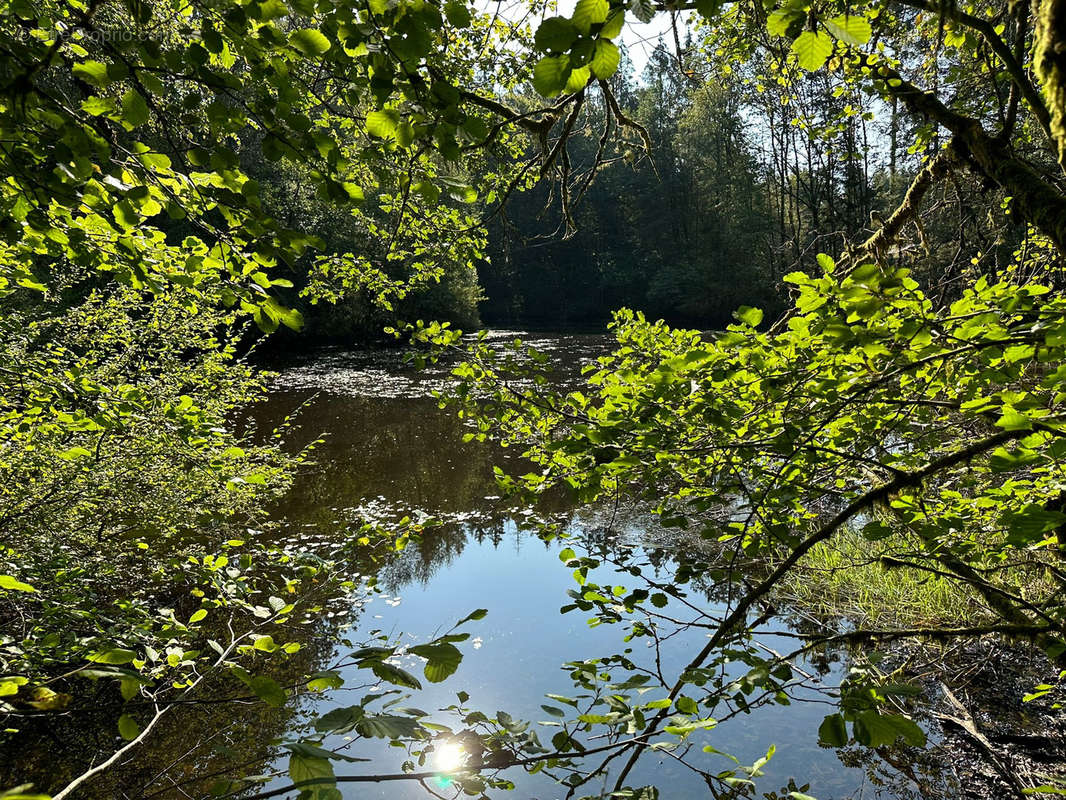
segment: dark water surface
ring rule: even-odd
[[[572,514],[561,500],[552,511],[562,514],[573,541],[548,544],[522,528],[530,512],[515,510],[499,497],[491,466],[515,464],[515,455],[488,444],[461,441],[465,428],[452,412],[440,409],[430,393],[446,385],[446,367],[420,373],[405,365],[397,351],[347,353],[337,350],[282,368],[269,401],[257,414],[267,426],[298,410],[302,437],[325,436],[315,453],[316,466],[301,478],[276,512],[288,529],[328,536],[356,520],[427,516],[447,522],[410,546],[378,576],[383,593],[362,608],[358,628],[404,633],[404,641],[415,645],[443,632],[475,608],[488,608],[488,617],[465,627],[475,638],[461,645],[465,658],[457,673],[441,684],[429,684],[409,702],[427,711],[454,703],[459,690],[470,693],[469,706],[491,715],[499,708],[528,721],[552,719],[540,708],[546,693],[574,694],[564,662],[622,652],[622,626],[590,627],[583,612],[559,613],[576,583],[557,555],[565,545],[601,556],[619,553],[665,582],[671,578],[670,538],[649,515],[631,509],[620,515],[590,509]],[[693,763],[715,772],[733,765],[722,757],[698,752],[707,743],[750,764],[775,744],[776,753],[758,780],[759,792],[779,789],[792,776],[816,798],[916,797],[914,786],[876,776],[868,765],[845,766],[836,751],[817,746],[817,727],[831,709],[822,702],[797,702],[788,707],[764,707],[694,738]],[[497,333],[492,336],[501,342],[517,336],[552,355],[567,383],[610,344],[605,336]],[[671,757],[647,753],[628,781],[630,785],[657,784],[664,798],[710,797],[704,780]],[[662,657],[673,675],[702,647],[706,634],[691,630],[664,643]],[[495,794],[520,798],[562,797],[566,790],[544,778],[510,770],[506,776],[518,784],[516,792]],[[417,784],[343,785],[344,797],[412,798],[429,796]],[[397,772],[405,757],[401,751],[381,749],[375,764],[338,765],[338,772]],[[825,685],[837,685],[845,668],[835,656],[818,658]],[[590,581],[623,583],[606,561]],[[770,636],[762,641],[781,652],[793,649],[795,643]],[[322,713],[344,699],[310,704],[304,714]],[[639,640],[633,643],[635,661],[651,659],[651,651]],[[400,664],[419,674],[419,661],[412,657]],[[541,740],[548,743],[556,728],[544,727]],[[600,789],[593,782],[578,794],[596,794]]]

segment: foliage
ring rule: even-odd
[[[773,610],[765,604],[810,554],[850,524],[881,549],[880,562],[944,577],[975,592],[994,623],[969,627],[933,625],[926,629],[867,628],[812,637],[816,640],[866,642],[909,636],[965,636],[998,631],[1027,638],[1057,661],[1065,655],[1061,571],[1056,569],[1059,547],[1062,431],[1057,415],[1065,318],[1061,300],[1041,284],[978,280],[940,314],[906,271],[867,263],[840,277],[832,259],[822,255],[823,276],[796,273],[787,278],[799,290],[787,323],[761,333],[762,312],[742,307],[729,331],[708,338],[622,311],[615,322],[619,348],[588,375],[588,391],[550,397],[541,389],[520,389],[510,373],[518,363],[536,371],[537,354],[500,361],[481,345],[455,374],[462,382],[457,396],[479,423],[478,436],[496,435],[521,446],[540,468],[521,477],[498,476],[502,487],[534,496],[557,484],[569,485],[584,502],[631,493],[654,500],[666,525],[692,528],[722,548],[725,564],[769,558],[768,569],[710,624],[709,642],[673,680],[660,678],[671,699],[690,696],[711,714],[736,690],[715,669],[720,660],[742,658],[755,667],[747,678],[756,689],[780,695],[783,678],[750,640],[753,628]],[[823,740],[840,747],[852,736],[862,744],[890,743],[899,735],[916,745],[921,737],[914,724],[878,709],[885,693],[869,675],[840,687],[843,716],[827,718]],[[628,623],[632,636],[653,635],[631,619],[649,595],[586,583],[580,568],[574,608],[594,612],[601,623]],[[644,737],[687,731],[665,708],[629,728]],[[619,789],[638,755],[634,752],[614,786]],[[585,721],[614,725],[614,718]]]
[[[600,137],[611,119],[606,98],[594,94],[584,104],[580,126],[572,135],[570,157],[581,195],[572,212],[576,229],[563,238],[553,236],[567,224],[562,211],[544,212],[552,191],[544,186],[513,197],[501,216],[490,221],[490,261],[480,272],[489,297],[483,312],[489,321],[543,325],[604,323],[616,308],[629,304],[657,317],[711,327],[724,327],[737,304],[759,302],[780,306],[771,280],[778,261],[772,240],[774,223],[765,194],[771,190],[756,159],[753,137],[741,119],[741,88],[734,82],[693,87],[679,75],[670,55],[661,45],[653,51],[641,83],[635,83],[626,59],[610,85],[622,112],[644,127],[653,146],[648,158],[636,158],[642,144],[620,136],[604,155]]]
[[[561,228],[572,234],[582,198],[619,129],[626,150],[659,144],[673,198],[718,193],[749,208],[742,220],[693,203],[701,221],[685,242],[714,252],[669,265],[669,236],[650,237],[663,251],[643,273],[650,302],[687,302],[683,287],[700,286],[703,299],[684,311],[702,320],[744,251],[766,241],[770,276],[792,261],[790,310],[774,325],[761,309],[741,305],[729,330],[710,337],[618,312],[618,349],[591,372],[585,391],[553,396],[510,380],[513,365],[543,363],[536,352],[501,361],[480,343],[457,373],[457,400],[483,435],[521,444],[541,472],[499,477],[502,487],[533,497],[561,484],[586,502],[630,493],[654,501],[666,525],[691,528],[721,549],[722,563],[688,562],[671,593],[704,572],[726,592],[725,611],[676,625],[706,625],[707,645],[679,670],[643,674],[624,653],[568,664],[578,697],[556,696],[552,749],[511,715],[450,707],[465,729],[442,728],[416,709],[369,711],[372,696],[318,720],[319,731],[289,745],[291,777],[313,797],[335,797],[337,777],[322,737],[333,732],[387,740],[411,751],[407,781],[439,744],[466,748],[458,785],[471,795],[510,786],[501,769],[547,770],[574,790],[601,772],[583,761],[628,756],[612,779],[619,796],[655,796],[655,788],[625,785],[634,763],[648,747],[674,752],[757,702],[789,703],[794,659],[825,643],[1001,634],[1024,638],[1061,663],[1066,649],[1062,602],[1064,307],[1051,267],[1066,248],[1066,201],[1059,169],[1063,148],[1061,0],[1001,7],[991,4],[695,1],[709,82],[730,74],[738,57],[745,105],[761,109],[770,130],[749,140],[720,90],[659,85],[634,93],[617,76],[625,20],[678,12],[642,1],[585,0],[530,27],[454,0],[141,2],[15,1],[0,18],[0,209],[0,346],[11,363],[2,378],[4,560],[0,613],[22,629],[3,643],[9,713],[56,712],[75,700],[63,680],[114,679],[126,704],[144,696],[147,714],[128,706],[115,723],[123,745],[56,793],[62,799],[127,754],[209,677],[227,676],[268,706],[286,704],[294,687],[338,688],[334,669],[286,687],[257,667],[259,658],[300,651],[282,632],[294,614],[309,622],[321,607],[315,590],[350,590],[339,566],[265,547],[232,566],[232,525],[247,526],[294,462],[277,447],[234,434],[229,417],[262,388],[235,352],[243,318],[267,332],[302,326],[289,287],[312,301],[369,297],[390,311],[414,289],[451,275],[462,304],[474,303],[471,267],[486,251],[475,201],[497,214],[513,193],[554,177]],[[751,635],[773,613],[773,593],[812,552],[850,525],[882,549],[881,564],[918,570],[970,587],[995,622],[972,628],[825,630],[781,657],[757,650]],[[993,188],[995,261],[950,275],[960,282],[944,289],[916,280],[898,243],[910,224],[934,267],[919,213],[927,194],[964,168],[977,186]],[[905,711],[909,687],[892,684],[869,659],[840,686],[821,735],[825,745],[921,746],[925,735]],[[563,551],[578,584],[571,607],[639,638],[655,635],[647,620],[670,602],[666,592],[590,583],[594,558]],[[908,116],[913,177],[896,210],[862,230],[876,203],[868,169],[852,165],[869,108],[892,108],[887,195],[897,196],[898,111]],[[287,165],[346,225],[301,226],[284,170],[253,178],[258,158]],[[352,648],[342,657],[385,683],[416,690],[422,681],[396,664],[397,643]],[[412,652],[427,659],[426,681],[442,680],[457,669],[464,634],[450,632]],[[703,775],[718,792],[748,793],[773,750],[754,763]],[[591,108],[604,131],[579,159],[577,127]],[[736,590],[733,567],[739,559],[765,567],[754,584]],[[681,218],[670,210],[618,218],[644,227]],[[434,324],[417,335],[448,347],[458,334]],[[769,148],[761,182],[750,148]],[[677,54],[686,78],[703,62]],[[1026,240],[1012,269],[1000,255]],[[229,638],[205,635],[217,621]]]
[[[294,282],[277,273],[304,260],[308,296],[329,299],[360,290],[387,307],[416,283],[437,281],[447,270],[466,276],[482,240],[465,208],[477,195],[458,165],[460,143],[488,141],[489,129],[479,115],[462,109],[456,83],[473,74],[474,38],[462,56],[451,37],[463,28],[492,39],[498,31],[489,20],[430,7],[318,8],[308,4],[10,3],[3,12],[0,117],[2,156],[0,284],[3,305],[4,585],[0,599],[5,630],[5,711],[20,715],[27,704],[57,711],[82,693],[47,689],[86,677],[116,677],[128,703],[142,681],[157,712],[146,721],[123,713],[117,726],[127,745],[58,792],[64,797],[144,739],[161,715],[219,669],[236,670],[232,660],[288,648],[260,630],[294,612],[284,597],[321,580],[324,567],[257,540],[230,564],[245,528],[256,532],[264,505],[298,460],[281,452],[278,440],[234,433],[233,415],[262,392],[262,380],[236,356],[246,317],[265,331],[301,327],[302,315],[281,299]],[[263,158],[291,164],[335,214],[351,214],[377,247],[308,252],[325,244],[297,219],[279,219],[283,207],[244,167]],[[246,673],[248,688],[271,704],[287,696],[269,676]],[[405,69],[443,47],[450,56],[428,82]],[[229,630],[205,649],[198,629],[211,622]]]
[[[198,308],[192,294],[178,286],[151,295],[131,288],[91,289],[79,297],[72,287],[65,302],[45,300],[7,309],[0,338],[5,362],[2,428],[5,457],[0,505],[5,530],[0,571],[15,577],[0,590],[0,666],[9,737],[36,715],[85,708],[97,694],[86,680],[114,679],[126,702],[165,685],[184,689],[196,682],[203,628],[246,614],[260,626],[255,597],[268,581],[263,577],[281,554],[268,554],[268,546],[238,539],[259,518],[261,502],[287,485],[287,473],[299,459],[283,454],[273,442],[255,443],[231,430],[227,419],[261,389],[263,378],[236,357],[233,313]],[[141,730],[133,715],[123,714],[116,723],[123,738],[135,739]],[[310,576],[298,568],[280,582],[293,588]]]

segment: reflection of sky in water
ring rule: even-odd
[[[537,721],[552,719],[540,707],[547,692],[571,696],[584,690],[573,688],[563,662],[620,652],[631,645],[636,663],[650,663],[651,651],[642,639],[625,645],[621,625],[588,627],[588,615],[578,610],[560,616],[559,607],[568,602],[566,591],[576,585],[568,569],[557,560],[559,548],[518,534],[511,523],[507,523],[508,538],[499,544],[467,542],[461,557],[433,575],[426,584],[390,588],[403,598],[398,606],[381,597],[365,608],[361,626],[406,633],[404,640],[412,645],[440,634],[475,608],[488,607],[489,615],[481,621],[466,624],[462,629],[481,640],[478,648],[469,641],[459,645],[465,657],[457,673],[438,685],[425,682],[423,691],[415,693],[409,703],[429,711],[454,703],[457,691],[469,692],[468,706],[490,714],[502,709],[521,719]],[[820,704],[796,704],[787,708],[765,708],[730,721],[704,736],[693,736],[700,746],[709,743],[749,764],[764,754],[771,743],[779,748],[758,783],[763,790],[779,789],[791,775],[811,784],[811,794],[820,799],[849,796],[862,785],[863,771],[842,768],[835,752],[817,747],[817,728],[828,708]],[[701,796],[707,792],[702,780],[668,756],[647,753],[630,780],[630,784],[657,783],[665,798]],[[538,776],[528,777],[515,768],[505,774],[519,786],[514,797],[555,797],[564,794],[554,783]],[[672,639],[663,646],[664,662],[680,666],[703,644],[703,631]],[[392,785],[382,788],[360,784],[346,788],[345,797],[426,797],[421,787]],[[397,772],[404,756],[397,751],[378,747],[382,760],[374,764],[374,771]],[[732,765],[723,758],[700,753],[697,746],[691,755],[695,764],[718,771]],[[590,574],[591,581],[620,582],[625,580],[604,567]],[[420,676],[420,661],[410,655],[399,664]],[[557,728],[541,727],[541,739],[546,745]],[[666,695],[660,688],[643,695],[645,702]],[[790,644],[767,637],[766,643],[782,651]],[[320,712],[345,703],[344,699],[321,704]],[[363,682],[365,673],[351,670],[352,682]],[[454,727],[455,722],[442,715],[434,719]],[[366,753],[361,742],[353,754]],[[594,793],[595,782],[582,793]]]
[[[458,672],[439,685],[427,683],[404,704],[432,711],[455,702],[457,691],[469,692],[468,707],[491,715],[501,709],[524,721],[551,719],[540,707],[547,692],[571,696],[583,691],[572,686],[563,662],[618,653],[632,646],[634,662],[652,663],[645,638],[624,644],[622,625],[588,626],[588,612],[558,613],[577,584],[557,555],[563,544],[548,545],[516,527],[520,513],[499,499],[490,468],[509,454],[490,445],[461,442],[462,423],[427,396],[444,385],[448,368],[441,365],[419,375],[394,351],[354,353],[327,351],[322,357],[282,369],[273,398],[259,410],[260,423],[270,427],[307,400],[299,421],[304,441],[328,433],[314,455],[318,465],[301,477],[275,513],[287,521],[290,535],[336,536],[357,519],[389,520],[426,514],[450,523],[428,533],[378,574],[383,592],[360,611],[357,638],[374,628],[403,636],[408,646],[431,639],[477,608],[489,608],[488,617],[462,627],[473,638],[458,645],[465,656]],[[765,707],[727,721],[715,730],[692,736],[691,761],[714,772],[732,767],[732,762],[700,751],[708,743],[750,765],[773,743],[778,749],[758,783],[759,792],[778,790],[792,776],[818,800],[910,796],[876,789],[864,782],[865,770],[843,766],[836,752],[817,747],[817,727],[831,708],[820,702]],[[647,752],[628,780],[629,785],[656,783],[666,798],[709,796],[703,779],[665,754]],[[553,354],[571,376],[606,348],[605,336],[536,336],[522,338]],[[375,758],[374,764],[337,764],[338,773],[399,772],[406,753],[375,741],[356,743],[350,755]],[[644,558],[639,546],[664,540],[649,515],[632,513],[616,523],[613,548],[637,545],[633,557]],[[670,681],[704,644],[706,633],[695,629],[663,643],[663,662]],[[516,792],[488,792],[493,797],[550,798],[565,796],[565,790],[542,776],[525,776],[519,768],[503,773],[518,784]],[[341,784],[344,797],[402,798],[429,797],[417,783]],[[544,512],[569,519],[572,533],[602,534],[607,520],[593,509],[576,513],[556,500]],[[591,581],[641,588],[639,580],[605,565],[589,575]],[[307,709],[320,713],[357,701],[362,692],[342,692]],[[761,641],[781,653],[794,649],[796,641],[768,636]],[[421,663],[407,655],[399,664],[421,676]],[[365,684],[368,671],[351,670],[351,685]],[[557,728],[542,727],[539,736],[546,746]],[[825,679],[832,685],[840,681],[839,663]],[[655,689],[642,696],[645,701],[665,696],[665,690]],[[577,795],[594,794],[600,789],[590,782]],[[462,727],[454,718],[435,716],[441,723]],[[508,342],[517,335],[506,331],[494,339]],[[670,579],[666,562],[658,579]],[[680,606],[672,599],[665,613]],[[748,669],[738,664],[736,676]]]

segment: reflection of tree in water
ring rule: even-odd
[[[308,441],[325,429],[330,435],[315,451],[315,466],[302,475],[276,512],[296,527],[301,526],[323,536],[346,537],[360,520],[387,525],[417,511],[444,522],[411,539],[403,551],[389,553],[381,564],[364,571],[376,571],[380,586],[397,595],[407,585],[427,584],[439,570],[457,562],[471,542],[499,547],[506,542],[543,548],[536,519],[548,520],[568,535],[566,544],[623,573],[619,581],[636,588],[641,580],[624,573],[632,567],[659,584],[671,585],[711,613],[731,599],[739,579],[757,580],[767,566],[736,561],[731,547],[663,527],[646,506],[631,498],[621,504],[574,508],[571,500],[561,491],[541,499],[536,516],[527,520],[498,496],[491,467],[505,464],[512,454],[491,444],[461,441],[466,429],[460,420],[428,398],[393,398],[322,395],[311,401],[301,417],[301,428]],[[944,767],[909,751],[904,754],[857,749],[841,751],[843,763],[867,770],[869,784],[897,798],[948,796],[952,793],[922,794],[931,787],[944,787]],[[803,663],[814,672],[825,677],[850,665],[853,656],[844,648],[825,649],[810,654]],[[280,392],[259,411],[264,430],[309,397],[309,392]],[[818,626],[797,610],[784,607],[774,619],[774,624],[813,632]]]
[[[546,546],[534,532],[521,530],[509,516],[501,516],[489,519],[481,518],[478,522],[461,524],[447,524],[430,528],[422,536],[412,540],[403,550],[382,567],[379,573],[379,582],[386,591],[397,593],[406,585],[415,584],[426,585],[439,570],[452,564],[462,555],[467,545],[472,542],[478,545],[489,545],[495,549],[505,544],[521,548],[527,546]]]
[[[412,540],[402,552],[398,554],[382,567],[378,577],[380,585],[387,591],[399,593],[403,587],[414,583],[427,584],[438,569],[451,563],[464,551],[467,541],[467,535],[462,526],[450,524],[432,528],[422,536]]]
[[[863,769],[874,797],[880,794],[899,800],[938,800],[942,798],[961,797],[960,787],[943,755],[934,749],[928,750],[903,746],[871,748],[852,746],[838,750],[838,757],[845,766]]]
[[[321,533],[336,532],[339,524],[352,519],[370,501],[375,501],[401,516],[420,511],[434,517],[464,513],[493,512],[498,503],[491,467],[506,461],[509,453],[489,444],[461,441],[466,429],[460,419],[440,409],[432,399],[388,399],[324,395],[309,400],[310,394],[284,393],[274,396],[258,410],[260,428],[270,429],[302,403],[308,402],[299,415],[299,434],[292,439],[294,446],[304,445],[324,432],[328,433],[312,454],[314,463],[300,475],[289,493],[273,511],[297,526],[307,526]]]

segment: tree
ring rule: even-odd
[[[781,696],[791,679],[790,659],[818,643],[845,641],[866,646],[902,638],[954,638],[997,634],[1042,648],[1055,675],[1066,665],[1066,611],[1061,603],[1063,429],[1059,405],[1064,322],[1054,267],[1064,250],[1062,176],[1054,165],[1063,144],[1053,68],[1023,62],[1031,40],[1047,65],[1050,7],[1005,10],[980,6],[947,9],[908,2],[868,11],[786,4],[768,15],[767,32],[791,44],[785,49],[758,32],[764,19],[759,6],[697,7],[710,18],[711,41],[719,47],[743,36],[766,47],[786,93],[792,90],[788,64],[812,71],[829,66],[845,83],[868,89],[927,122],[919,141],[937,142],[896,210],[866,239],[845,238],[840,259],[819,254],[816,268],[785,276],[794,293],[791,311],[763,331],[763,311],[742,306],[728,332],[707,337],[623,312],[615,320],[618,350],[593,373],[585,390],[558,396],[521,388],[507,367],[481,346],[456,374],[464,383],[455,396],[481,420],[480,434],[523,446],[541,469],[500,481],[512,491],[534,495],[565,484],[586,501],[632,495],[655,498],[665,523],[690,528],[722,548],[710,565],[693,555],[692,571],[710,570],[730,599],[721,613],[704,612],[709,643],[671,676],[656,676],[671,701],[646,717],[627,705],[618,718],[583,718],[589,731],[601,722],[617,747],[598,765],[621,764],[610,779],[619,792],[649,739],[715,724],[738,688]],[[904,569],[950,579],[984,606],[987,621],[979,626],[813,632],[794,654],[770,657],[751,644],[752,631],[773,613],[775,593],[817,547],[848,529],[858,531],[886,569]],[[965,167],[1007,196],[1003,203],[1045,246],[1038,255],[1027,245],[994,278],[975,274],[945,302],[933,302],[891,248],[919,213],[924,196],[948,174]],[[889,689],[870,671],[840,686],[839,711],[826,717],[820,739],[830,746],[924,741],[916,725],[888,709]],[[627,622],[631,636],[654,635],[640,621],[644,596],[628,587],[592,586],[580,580],[575,605],[602,622]],[[915,30],[923,43],[951,46],[951,89],[921,89],[921,75],[933,76],[939,65],[892,55],[898,29]],[[739,658],[753,668],[742,683],[721,675],[720,665]],[[825,192],[810,167],[803,178],[813,214]],[[750,583],[737,577],[739,566],[766,565]],[[490,408],[466,400],[492,391]],[[621,719],[631,724],[625,737],[611,727]],[[991,85],[1007,91],[979,94],[974,87]]]
[[[1061,375],[1066,336],[1063,301],[1041,277],[1066,249],[1061,0],[1013,5],[784,3],[779,7],[697,1],[708,47],[759,53],[785,96],[801,90],[803,74],[870,93],[922,123],[913,146],[927,155],[900,204],[870,236],[846,233],[839,253],[786,276],[795,294],[792,311],[766,330],[760,310],[742,307],[730,330],[709,340],[622,312],[618,319],[619,349],[584,392],[549,398],[513,385],[486,351],[458,371],[461,399],[475,398],[473,383],[494,391],[497,420],[480,415],[482,431],[524,443],[545,472],[503,484],[533,491],[565,483],[587,499],[630,490],[662,497],[661,514],[722,543],[726,569],[740,557],[763,562],[766,571],[708,624],[708,645],[676,674],[655,676],[666,695],[648,704],[633,694],[647,683],[623,658],[571,664],[576,684],[593,692],[592,706],[570,716],[551,753],[506,713],[486,721],[484,761],[470,764],[463,788],[481,792],[505,767],[556,767],[573,788],[589,781],[578,760],[601,755],[622,792],[632,766],[657,735],[681,743],[736,693],[777,698],[793,677],[788,658],[760,654],[749,642],[752,625],[771,614],[771,594],[814,548],[850,525],[884,548],[883,564],[941,575],[968,587],[988,607],[988,623],[968,629],[819,631],[795,653],[828,642],[999,634],[1025,638],[1055,661],[1063,658]],[[36,303],[90,317],[97,302],[127,301],[132,331],[145,318],[196,316],[205,333],[195,364],[213,365],[214,322],[235,323],[230,310],[249,316],[264,330],[300,326],[300,317],[279,300],[276,268],[322,243],[264,212],[259,186],[241,167],[239,141],[254,142],[266,159],[291,161],[340,210],[375,204],[359,221],[377,248],[316,258],[312,292],[328,298],[357,288],[391,304],[414,282],[480,258],[484,242],[470,205],[480,195],[496,207],[520,189],[552,177],[564,231],[576,228],[577,199],[603,155],[576,170],[571,148],[584,108],[598,102],[608,134],[621,130],[654,152],[649,127],[675,125],[672,107],[642,122],[626,111],[610,83],[622,59],[616,42],[626,21],[683,9],[589,0],[528,30],[458,2],[194,2],[78,2],[13,3],[3,20],[0,128],[4,222],[0,269],[7,309]],[[113,433],[154,451],[135,424],[159,410],[179,450],[209,435],[226,402],[209,414],[156,377],[169,358],[155,357],[151,329],[136,347],[154,354],[129,380],[108,366],[113,351],[68,330],[55,350],[39,339],[29,347],[46,400],[62,391],[63,404],[26,402],[20,375],[5,373],[7,439],[23,465],[39,455],[18,443],[46,432],[55,442],[41,468],[55,472],[85,455],[113,407]],[[973,280],[944,303],[934,303],[892,252],[933,186],[962,168],[997,190],[1028,238],[1010,271]],[[825,214],[851,225],[869,206],[866,174],[819,161],[814,130],[772,138],[782,217],[796,230],[821,228]],[[922,742],[918,726],[885,704],[890,690],[871,669],[840,687],[840,707],[822,726],[825,744]],[[318,734],[352,731],[405,743],[423,758],[435,735],[418,715],[374,714],[362,702],[317,721]],[[284,686],[235,664],[231,655],[284,650],[254,622],[211,655],[205,669],[226,671],[267,703],[285,702]],[[141,687],[138,668],[170,680],[166,666],[127,647],[80,652],[133,696]],[[584,584],[574,606],[610,623],[658,601],[657,594]],[[311,738],[294,744],[291,776],[318,797],[340,780],[379,780],[380,776],[341,776]],[[352,653],[353,663],[394,684],[415,688],[420,680],[387,662],[396,649],[383,645]],[[421,649],[429,681],[457,668],[462,634],[450,633]],[[192,647],[173,654],[183,693],[201,681]],[[155,715],[142,727],[124,714],[118,729],[135,747],[167,708],[154,693]],[[83,379],[76,365],[84,347],[113,383]],[[752,668],[739,684],[719,677],[725,659],[740,659]],[[203,610],[160,623],[164,635],[198,624]],[[32,593],[33,585],[5,573],[4,600]],[[125,753],[127,745],[57,794],[62,798]],[[242,590],[214,600],[259,617]],[[208,449],[246,463],[237,443],[208,439]],[[848,110],[832,103],[813,121],[830,130]],[[197,564],[198,580],[210,583],[221,562],[212,554]],[[743,791],[743,777],[707,775],[723,791]],[[429,326],[419,336],[453,343],[451,329]],[[2,684],[5,697],[30,683],[19,676]],[[171,450],[160,459],[177,472],[183,454]],[[294,612],[280,596],[269,620]],[[854,140],[857,129],[846,122],[832,136]],[[540,151],[516,161],[527,136]],[[214,382],[200,378],[196,394],[209,396]],[[587,563],[567,552],[578,574]]]

